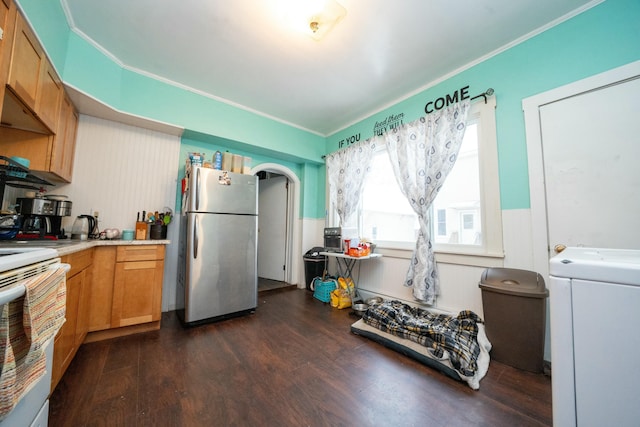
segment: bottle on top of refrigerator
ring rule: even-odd
[[[219,170],[223,169],[222,168],[222,154],[219,150],[215,152],[213,158],[213,168]]]
[[[246,157],[246,155],[243,159],[243,168],[242,173],[245,174],[250,174],[251,168],[251,157]]]
[[[232,167],[232,163],[233,155],[228,151],[226,151],[222,156],[222,170],[229,171],[231,171]]]
[[[233,154],[232,159],[232,166],[231,171],[235,173],[242,173],[243,156],[235,154]]]

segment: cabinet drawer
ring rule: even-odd
[[[137,261],[160,260],[164,259],[165,248],[164,245],[125,245],[117,247],[117,257],[116,262]]]
[[[71,267],[70,271],[67,274],[67,278],[71,278],[79,272],[88,267],[92,264],[93,260],[94,249],[89,249],[67,255],[62,257],[61,261],[70,265]]]

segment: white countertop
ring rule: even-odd
[[[62,256],[77,252],[94,247],[101,246],[136,245],[167,245],[172,242],[168,240],[103,240],[96,239],[83,241],[79,240],[45,240],[23,241],[14,241],[10,240],[0,241],[0,248],[16,248],[20,247],[53,249],[57,252],[58,256]]]

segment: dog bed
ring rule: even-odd
[[[367,338],[401,353],[442,372],[454,379],[465,382],[474,390],[479,389],[479,382],[486,375],[490,359],[489,353],[491,345],[486,336],[484,326],[480,318],[471,311],[464,311],[455,316],[434,313],[423,309],[409,306],[399,301],[386,301],[368,308],[361,319],[351,325],[351,332]]]

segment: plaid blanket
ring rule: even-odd
[[[477,340],[478,330],[478,324],[483,322],[473,311],[462,311],[455,317],[442,314],[435,314],[423,309],[409,306],[397,300],[393,300],[369,307],[362,318],[366,323],[378,329],[396,336],[410,340],[425,346],[434,358],[442,359],[448,356],[453,368],[463,375],[472,377],[478,369],[477,360],[480,353],[480,347]]]

